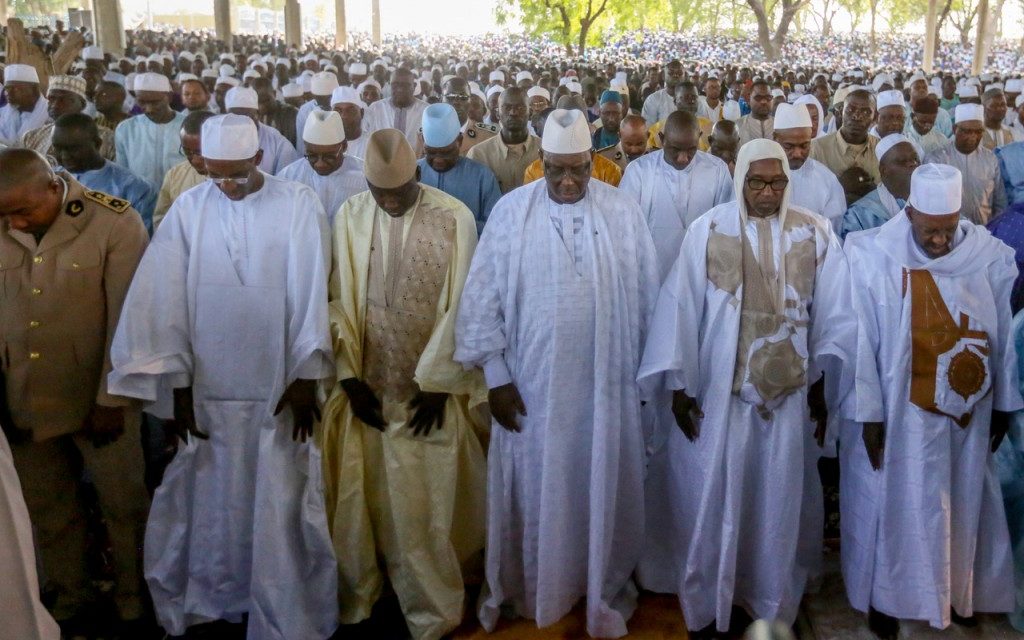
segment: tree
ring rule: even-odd
[[[857,27],[861,21],[866,11],[865,0],[840,0],[840,4],[850,17],[850,28],[851,34],[855,32]]]
[[[833,33],[832,23],[835,17],[841,8],[841,4],[839,0],[821,0],[820,7],[816,7],[813,3],[809,6],[809,12],[814,18],[820,29],[822,37],[828,38]]]
[[[767,59],[773,61],[778,59],[784,45],[789,27],[797,13],[808,4],[810,0],[778,0],[766,4],[764,0],[746,0],[755,17],[757,25],[758,39]]]
[[[531,36],[550,36],[564,46],[568,57],[582,56],[589,44],[594,44],[599,37],[603,27],[614,24],[624,29],[642,20],[645,11],[651,3],[646,1],[632,2],[628,0],[501,0],[495,7],[496,22],[502,25],[516,18]]]
[[[978,3],[973,0],[954,0],[949,18],[952,23],[959,33],[960,44],[965,47],[969,46],[971,37],[971,33],[977,16],[978,8]]]

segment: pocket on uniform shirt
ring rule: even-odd
[[[19,294],[21,287],[21,280],[22,276],[21,269],[24,262],[24,253],[19,252],[8,256],[0,257],[0,284],[4,297],[9,300]]]
[[[57,275],[57,286],[66,286],[68,292],[78,297],[84,294],[98,293],[102,289],[103,273],[103,264],[102,255],[96,250],[74,250],[59,254],[56,259]]]

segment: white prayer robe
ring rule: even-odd
[[[591,179],[584,198],[575,204],[558,205],[549,198],[542,179],[507,193],[492,210],[471,265],[456,324],[456,361],[484,367],[490,389],[514,381],[529,415],[517,417],[522,431],[516,434],[492,423],[488,472],[488,538],[486,548],[486,581],[478,613],[484,628],[493,631],[503,604],[544,628],[566,615],[580,598],[587,597],[587,633],[596,637],[619,637],[627,634],[626,623],[635,608],[636,590],[630,578],[643,548],[644,509],[643,492],[644,440],[641,427],[639,390],[635,380],[647,323],[657,292],[658,280],[655,250],[641,210],[617,189]]]
[[[370,134],[364,130],[358,138],[351,140],[346,140],[347,145],[346,152],[346,157],[352,157],[361,161],[365,160],[365,154],[366,148]]]
[[[368,189],[361,160],[346,154],[342,164],[335,172],[323,177],[314,170],[307,159],[303,157],[296,160],[282,169],[278,174],[280,178],[294,181],[312,188],[323,206],[327,216],[329,229],[333,230],[334,218],[342,204],[349,198]]]
[[[31,130],[41,127],[46,124],[49,118],[48,113],[48,102],[45,96],[40,96],[32,110],[27,112],[22,112],[9,103],[0,108],[0,143],[9,146],[17,146],[24,135]]]
[[[961,172],[963,188],[963,204],[961,210],[961,217],[975,223],[984,225],[1006,208],[1008,203],[1004,184],[998,160],[994,152],[980,145],[975,151],[967,155],[960,152],[952,140],[946,146],[935,152],[926,155],[925,162],[945,164],[953,166]]]
[[[836,233],[840,232],[846,208],[845,194],[835,175],[823,164],[811,158],[807,158],[803,165],[790,173],[791,187],[791,203],[809,210],[828,219]]]
[[[185,158],[180,151],[180,130],[186,115],[177,112],[169,122],[158,125],[143,114],[138,115],[121,122],[115,130],[116,163],[155,185],[162,185],[166,173]]]
[[[663,88],[651,93],[644,102],[641,111],[642,116],[649,127],[666,119],[670,113],[676,110],[673,96],[670,95],[667,90]]]
[[[132,283],[110,353],[114,369],[109,378],[111,392],[151,403],[147,410],[164,419],[172,418],[171,389],[192,386],[197,427],[211,438],[180,445],[154,497],[145,538],[145,573],[160,624],[173,635],[181,635],[188,626],[216,619],[238,621],[247,612],[249,640],[306,640],[330,637],[337,625],[337,572],[323,505],[320,454],[312,442],[293,442],[291,409],[272,415],[283,392],[296,379],[323,379],[333,374],[333,354],[328,327],[326,267],[329,237],[323,208],[310,188],[266,175],[264,187],[239,202],[229,201],[212,182],[198,186],[178,196],[148,247]]]
[[[274,128],[262,123],[257,123],[257,127],[260,149],[264,152],[259,166],[260,170],[271,175],[276,175],[287,166],[301,158],[290,141]]]
[[[391,99],[381,99],[369,106],[365,111],[363,122],[364,136],[378,130],[388,128],[396,128],[396,116],[399,109],[392,104]],[[423,113],[427,106],[426,102],[414,98],[412,104],[404,109],[405,113],[405,125],[402,131],[411,145],[416,149]]]
[[[716,157],[702,151],[697,151],[688,166],[682,170],[677,170],[665,161],[663,152],[659,150],[642,156],[628,164],[618,187],[638,204],[645,216],[653,238],[658,258],[660,280],[664,280],[676,259],[687,229],[696,219],[717,205],[734,199],[733,181],[726,164]]]
[[[1009,294],[1017,273],[1013,251],[983,228],[961,219],[958,243],[948,255],[929,260],[913,241],[908,217],[899,214],[880,227],[847,236],[845,245],[853,273],[854,306],[859,326],[855,399],[841,436],[842,549],[842,570],[851,606],[864,612],[870,607],[897,618],[928,621],[936,629],[950,625],[950,607],[964,617],[979,612],[1005,612],[1013,610],[1014,592],[1012,557],[1000,487],[988,442],[991,411],[1015,411],[1024,406],[1019,396]],[[948,417],[911,405],[912,319],[912,287],[905,274],[909,268],[929,271],[955,324],[967,320],[969,329],[987,332],[989,351],[983,388],[965,400],[941,377],[936,380],[936,401],[974,412],[965,430]],[[885,422],[886,438],[881,471],[872,470],[862,439],[863,422]],[[971,342],[962,337],[948,353],[960,352]],[[977,401],[970,410],[967,401]]]
[[[849,308],[849,268],[830,224],[822,217],[799,207],[789,207],[784,234],[778,216],[760,222],[751,217],[742,231],[739,207],[735,201],[714,208],[692,224],[659,297],[639,374],[647,398],[656,400],[659,415],[654,440],[667,440],[669,466],[659,487],[648,481],[648,494],[666,492],[668,508],[657,518],[649,518],[645,555],[640,574],[642,587],[677,593],[688,628],[697,630],[716,622],[720,631],[728,630],[732,605],[743,606],[754,617],[793,623],[808,580],[820,572],[823,523],[823,499],[816,463],[821,454],[809,415],[806,386],[767,403],[748,380],[737,394],[732,391],[740,337],[740,320],[745,290],[740,234],[745,232],[756,257],[762,228],[770,228],[773,265],[778,274],[785,253],[787,287],[783,307],[793,333],[774,344],[791,343],[811,385],[824,374],[829,408],[837,407],[852,382],[842,377],[842,363],[853,359],[855,327]],[[682,389],[696,399],[704,413],[698,440],[690,443],[676,425],[667,391]],[[724,248],[709,255],[710,243],[733,245],[735,258],[723,262]],[[796,273],[795,266],[813,255],[815,271]],[[763,416],[755,401],[769,408]],[[770,367],[765,378],[770,382],[774,372]],[[753,358],[747,368],[753,377]]]
[[[0,431],[0,541],[0,575],[3,581],[0,590],[0,619],[2,626],[0,637],[12,640],[61,640],[60,628],[40,601],[36,559],[33,543],[33,531],[9,445],[4,434]]]

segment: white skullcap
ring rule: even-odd
[[[964,85],[963,87],[960,87],[957,93],[961,98],[976,98],[980,96],[976,87],[972,85]]]
[[[357,87],[357,91],[362,92],[365,87],[372,86],[378,89],[379,92],[382,89],[379,83],[375,80],[371,78],[367,78]]]
[[[345,140],[344,128],[340,115],[334,111],[313,110],[309,115],[304,126],[302,138],[305,143],[328,146],[338,144]]]
[[[1017,78],[1007,79],[1005,84],[1004,91],[1008,93],[1022,93],[1022,90],[1024,90],[1024,80]]]
[[[906,86],[909,87],[913,84],[918,81],[926,81],[925,77],[921,72],[916,72],[906,81]]]
[[[883,108],[893,106],[898,106],[905,109],[905,104],[904,97],[902,92],[894,89],[881,92],[877,98],[877,107],[880,111]]]
[[[531,72],[527,71],[521,71],[516,74],[515,79],[517,83],[524,80],[528,80],[533,81],[533,77]]]
[[[241,83],[238,79],[231,76],[224,76],[217,79],[215,86],[226,85],[233,87],[238,87]]]
[[[104,60],[105,56],[102,48],[98,46],[90,46],[84,47],[81,54],[84,60]]]
[[[579,110],[556,109],[548,117],[544,127],[541,147],[544,152],[556,154],[570,154],[586,152],[592,150],[592,142],[589,125],[583,112]]]
[[[422,133],[425,147],[442,148],[452,144],[457,138],[461,129],[457,113],[451,105],[446,103],[436,103],[428,106],[424,111],[422,119]]]
[[[258,109],[258,96],[255,90],[250,88],[237,86],[227,91],[224,98],[226,109],[230,110],[234,108],[247,109]]]
[[[330,102],[332,107],[338,104],[345,103],[351,103],[363,109],[367,107],[360,97],[359,93],[355,88],[348,86],[339,86],[332,91]]]
[[[206,120],[202,126],[201,137],[201,154],[204,159],[215,160],[246,160],[254,157],[259,152],[259,140],[256,126],[252,119],[246,116],[234,114],[226,114],[212,117]]]
[[[738,101],[733,100],[729,100],[724,103],[722,115],[722,118],[736,122],[742,117],[741,110]]]
[[[955,123],[959,123],[971,121],[975,121],[984,122],[984,109],[982,105],[976,104],[958,104],[955,109]]]
[[[1024,105],[1024,94],[1023,94],[1016,96],[1014,106],[1015,108],[1019,108],[1023,103]]]
[[[311,92],[311,76],[300,76],[298,82],[302,89],[304,94]]]
[[[503,72],[498,70],[494,70],[496,71],[491,71],[488,78],[489,82],[498,81],[504,81],[505,77]]]
[[[301,86],[293,82],[285,85],[281,88],[283,98],[295,98],[303,96],[303,90]]]
[[[147,62],[153,62],[158,63],[162,65],[164,61],[163,55],[156,53],[150,54],[147,59]]]
[[[889,75],[884,73],[880,73],[873,78],[872,83],[872,87],[875,92],[879,90],[882,85],[887,84],[892,84],[892,80]]]
[[[880,163],[886,153],[898,144],[904,143],[908,143],[914,148],[918,155],[919,160],[923,159],[923,149],[916,143],[901,133],[891,133],[882,138],[876,145],[875,150],[876,157]]]
[[[775,88],[771,90],[771,96],[774,98],[785,97],[785,94],[781,89]]]
[[[252,69],[247,69],[243,74],[243,80],[248,79],[255,79],[261,77],[260,73]]]
[[[488,99],[495,94],[499,94],[503,92],[503,87],[496,85],[489,87],[486,93],[486,98]]]
[[[183,83],[189,81],[199,81],[199,77],[194,74],[190,73],[180,73],[178,76],[178,82]]]
[[[203,78],[212,78],[217,79],[218,75],[217,71],[209,68],[202,69],[201,76]]]
[[[367,75],[367,65],[361,62],[357,62],[350,65],[349,73],[353,75]]]
[[[333,90],[339,86],[337,78],[335,74],[330,72],[318,72],[313,75],[311,82],[311,90],[314,95],[323,96],[328,96],[332,94]]]
[[[543,87],[537,85],[530,88],[527,92],[528,98],[539,96],[544,98],[550,102],[550,92]]]
[[[927,94],[930,95],[937,97],[935,98],[941,98],[939,91],[936,87],[929,87]]]
[[[984,73],[980,75],[980,80],[985,83],[988,83],[993,81],[994,77],[992,73]]]
[[[575,80],[571,80],[564,85],[571,93],[578,94],[582,94],[583,90],[582,84]]]
[[[865,76],[864,72],[861,70],[855,70],[852,74],[854,78],[863,79]]]
[[[23,64],[10,64],[4,70],[4,76],[3,80],[5,84],[12,82],[21,82],[38,84],[39,80],[37,71],[34,66]]]
[[[966,80],[965,84],[971,85],[977,87],[981,87],[981,80],[977,77],[971,77]]]
[[[229,64],[223,64],[219,66],[219,75],[223,77],[230,77],[236,75],[236,70],[234,66]]]
[[[156,73],[149,72],[140,74],[135,77],[133,88],[135,92],[146,91],[169,93],[172,91],[170,83],[166,76]]]
[[[908,202],[915,210],[928,215],[949,215],[960,211],[962,202],[962,180],[960,171],[952,166],[940,164],[923,164],[914,170],[911,179],[911,187]]]
[[[328,72],[334,72],[336,73],[338,69],[335,65],[331,64],[327,64],[322,67],[323,71]]]
[[[118,72],[113,71],[109,71],[103,76],[103,80],[108,82],[112,82],[124,87],[126,86],[126,77],[122,74]]]
[[[195,55],[187,50],[183,51],[179,54],[179,59],[182,59],[190,61],[194,61]]]
[[[803,128],[812,129],[812,123],[809,112],[802,105],[796,106],[786,103],[782,103],[777,109],[774,121],[774,130],[781,130]]]
[[[845,76],[841,73],[834,73],[831,78],[833,82],[841,82]]]

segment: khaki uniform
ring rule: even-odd
[[[496,125],[468,121],[462,127],[461,132],[463,136],[460,151],[460,156],[467,156],[468,152],[472,147],[497,135],[500,128]],[[417,138],[417,142],[414,150],[418,158],[424,157],[425,152],[421,126]]]
[[[604,157],[604,158],[613,162],[618,166],[620,170],[624,172],[629,161],[628,157],[621,148],[620,144],[612,145],[596,151],[597,155]]]
[[[84,553],[86,541],[83,510],[77,499],[77,480],[84,466],[95,484],[112,543],[118,583],[115,601],[123,619],[141,616],[142,578],[139,553],[148,506],[139,429],[140,414],[129,400],[107,394],[106,377],[110,370],[109,348],[127,290],[148,238],[140,216],[127,201],[85,188],[66,173],[60,174],[68,188],[59,214],[38,244],[33,235],[11,229],[0,220],[0,348],[8,404],[15,427],[26,437],[11,447],[36,534],[45,574],[58,594],[53,613],[59,620],[70,616],[90,600]],[[125,433],[116,442],[97,449],[80,430],[94,404],[125,407]]]
[[[488,166],[494,173],[499,183],[503,195],[523,184],[524,175],[528,167],[539,157],[541,139],[533,135],[528,135],[524,143],[509,146],[505,144],[500,135],[495,135],[486,141],[476,145],[467,153],[467,157]]]

